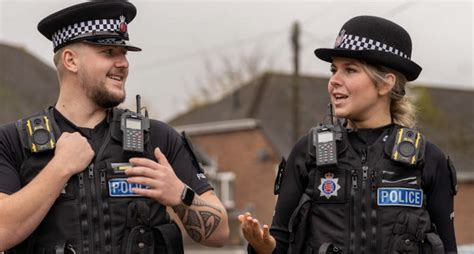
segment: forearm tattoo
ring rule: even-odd
[[[193,201],[192,206],[189,207],[183,204],[180,204],[172,208],[182,222],[188,234],[194,241],[199,242],[210,237],[212,234],[218,227],[221,221],[222,212],[221,208],[207,202],[198,196],[196,195]]]

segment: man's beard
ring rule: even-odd
[[[115,107],[122,103],[125,99],[125,90],[123,96],[115,95],[107,90],[105,84],[105,80],[98,81],[91,79],[87,72],[81,74],[80,77],[81,85],[86,91],[87,97],[91,99],[97,105],[103,108],[110,108]]]
[[[98,86],[93,87],[89,87],[87,93],[88,97],[93,101],[99,106],[103,108],[110,108],[115,107],[122,103],[124,101],[125,97],[125,90],[124,92],[124,96],[118,96],[111,93],[106,90],[104,81],[103,83],[102,81]]]

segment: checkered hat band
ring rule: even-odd
[[[411,59],[408,55],[401,51],[393,47],[375,40],[364,37],[348,34],[344,34],[342,42],[337,48],[353,50],[371,50],[382,51],[394,54],[407,59]]]
[[[52,39],[54,48],[70,40],[82,35],[90,34],[100,32],[108,32],[119,33],[119,26],[121,21],[118,19],[102,19],[98,20],[91,20],[73,24],[63,28],[53,34]]]
[[[123,40],[114,38],[107,38],[109,39],[96,40],[95,42],[103,44],[122,44],[123,42]]]

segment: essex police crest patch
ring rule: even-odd
[[[338,184],[339,179],[338,178],[334,178],[334,174],[330,172],[326,172],[324,176],[326,178],[321,178],[321,184],[317,187],[320,191],[320,196],[325,196],[328,200],[332,196],[333,196],[337,197],[338,193],[337,194],[338,190],[342,187]]]

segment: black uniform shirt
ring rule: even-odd
[[[208,181],[192,163],[191,156],[185,146],[181,136],[173,129],[164,123],[154,120],[150,120],[150,141],[153,147],[159,147],[162,152],[166,157],[173,168],[178,178],[193,189],[198,195],[212,189]],[[22,188],[22,184],[18,173],[23,160],[22,148],[16,128],[15,123],[10,123],[0,127],[0,193],[12,194]],[[88,128],[81,128],[76,126],[54,109],[54,117],[59,127],[62,132],[80,132],[83,136],[87,138],[93,150],[97,154],[100,148],[108,130],[109,124],[106,118],[92,129]]]
[[[457,249],[456,244],[453,221],[450,216],[453,211],[453,191],[450,173],[448,167],[446,158],[442,151],[432,143],[427,142],[425,154],[425,165],[422,177],[424,190],[427,195],[427,210],[433,223],[435,224],[446,251],[456,253]],[[271,235],[277,240],[277,246],[276,253],[287,253],[289,236],[288,227],[291,215],[297,206],[300,198],[304,191],[308,183],[308,174],[305,164],[308,145],[308,138],[306,135],[295,145],[289,156],[283,175],[281,183],[280,190],[270,231]],[[357,151],[373,143],[382,134],[385,129],[392,127],[391,125],[375,129],[360,129],[356,131],[348,131],[348,137],[352,147]]]

